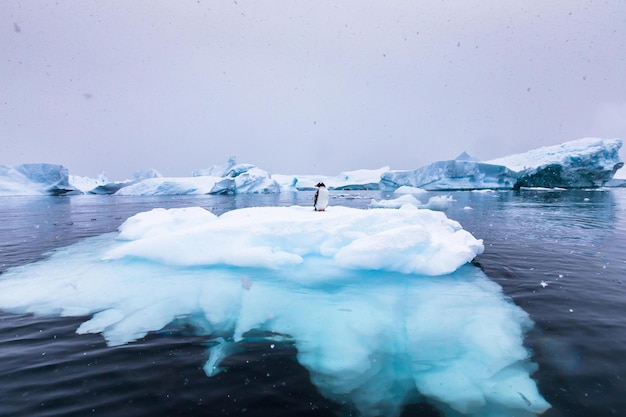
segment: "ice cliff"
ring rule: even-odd
[[[432,190],[514,189],[524,187],[576,188],[597,187],[606,185],[623,165],[619,157],[619,150],[623,144],[621,139],[584,138],[559,145],[538,148],[528,152],[483,162],[476,162],[467,156],[447,161],[440,161],[412,171],[395,170],[384,173],[380,181],[387,187],[409,186]]]
[[[504,165],[518,172],[516,188],[525,187],[544,187],[581,188],[602,186],[612,179],[618,169],[624,165],[619,156],[619,151],[622,145],[622,139],[585,138],[557,145],[538,148],[522,154],[516,154],[490,161],[486,163]]]
[[[0,195],[60,195],[81,193],[74,187],[69,183],[68,169],[61,165],[41,163],[31,163],[12,166],[0,164]]]
[[[394,188],[402,186],[409,186],[421,188],[428,190],[464,190],[487,189],[512,189],[516,183],[517,174],[503,165],[498,165],[483,163],[467,160],[449,160],[436,162],[424,167],[411,171],[405,171],[395,170],[384,173],[381,178],[381,182],[388,188]]]

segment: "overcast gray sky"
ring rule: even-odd
[[[111,180],[129,178],[136,169],[154,168],[167,176],[189,176],[193,170],[225,162],[233,154],[239,162],[252,163],[272,173],[333,175],[343,171],[388,165],[393,169],[414,169],[437,160],[454,158],[463,151],[484,160],[589,136],[626,138],[626,1],[520,0],[293,1],[90,1],[4,1],[0,2],[0,143],[0,163],[48,162],[65,164],[72,174],[96,177],[103,170]]]

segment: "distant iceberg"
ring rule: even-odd
[[[488,189],[511,189],[515,186],[517,179],[517,173],[504,166],[477,162],[469,160],[451,160],[436,162],[424,167],[411,171],[396,170],[387,172],[382,175],[381,181],[388,188],[394,188],[402,186],[416,187],[431,191],[440,190],[465,190]]]
[[[585,138],[557,145],[538,148],[525,153],[512,155],[490,161],[486,163],[504,165],[518,172],[518,178],[515,188],[525,187],[574,188],[599,187],[607,184],[624,164],[620,159],[619,152],[622,145],[622,139]]]
[[[293,175],[275,174],[271,176],[279,182],[282,191],[297,191],[314,190],[317,183],[322,182],[331,190],[377,190],[381,188],[381,177],[385,172],[389,171],[389,166],[385,166],[377,169],[364,169],[342,172],[335,176],[313,175]]]
[[[227,172],[224,178],[215,183],[209,194],[231,194],[254,193],[276,193],[280,192],[280,186],[276,180],[267,172],[251,164],[239,164],[231,167]]]
[[[215,165],[207,169],[195,170],[192,177],[183,177],[175,178],[167,177],[125,185],[118,191],[116,195],[151,195],[174,194],[230,194],[275,193],[291,191],[297,191],[314,190],[317,183],[324,182],[329,189],[338,190],[376,190],[380,188],[380,179],[383,172],[389,170],[388,166],[373,170],[364,169],[342,172],[336,176],[271,174],[252,164],[237,164],[232,156],[226,164]]]
[[[436,162],[424,167],[411,171],[389,171],[383,174],[381,180],[384,185],[391,188],[403,186],[417,187],[429,190],[451,190],[514,189],[523,187],[574,188],[599,187],[608,184],[615,174],[623,165],[619,157],[619,150],[623,144],[621,139],[584,138],[554,146],[543,147],[524,153],[479,163],[465,153],[454,160]]]
[[[64,166],[55,164],[39,163],[31,163],[12,166],[0,164],[0,195],[55,195],[78,194],[82,193],[75,187],[70,185],[68,171]]]
[[[325,395],[365,417],[398,417],[407,402],[426,400],[446,416],[535,416],[549,408],[530,375],[536,368],[523,344],[525,334],[533,325],[528,315],[503,294],[500,287],[469,261],[483,251],[483,243],[442,213],[405,205],[397,210],[365,210],[335,206],[320,214],[309,207],[271,207],[239,209],[217,216],[202,208],[156,209],[130,217],[117,232],[91,238],[54,252],[48,259],[7,270],[0,281],[0,309],[19,313],[87,317],[77,330],[77,334],[100,333],[111,346],[131,343],[174,322],[206,337],[209,357],[203,368],[208,376],[216,375],[228,362],[223,360],[256,333],[278,347],[282,341],[296,345],[298,362],[308,370],[312,383]]]
[[[314,190],[317,183],[322,182],[331,190],[363,190],[400,189],[410,193],[418,192],[409,190],[442,191],[453,190],[509,190],[524,187],[563,188],[581,188],[607,186],[626,186],[626,181],[614,175],[624,164],[619,157],[622,139],[585,138],[553,146],[543,147],[526,152],[484,162],[480,162],[463,151],[455,160],[439,161],[414,170],[391,170],[386,166],[376,169],[364,169],[342,172],[334,176],[302,174],[295,175],[271,174],[252,164],[237,164],[233,156],[226,163],[194,171],[192,177],[163,177],[154,170],[138,171],[131,180],[110,182],[103,175],[97,179],[75,176],[68,177],[67,169],[59,165],[47,164],[27,164],[15,166],[0,165],[0,195],[39,194],[54,195],[83,192],[93,194],[143,195],[231,194],[252,193],[272,193]]]
[[[99,187],[104,186],[109,183],[109,181],[105,174],[100,174],[97,178],[93,178],[84,176],[73,175],[69,175],[69,183],[74,187],[79,190],[83,193],[87,193],[95,188]]]
[[[133,179],[122,181],[107,182],[100,183],[96,186],[88,190],[80,188],[88,194],[97,194],[102,195],[113,194],[123,188],[137,183],[146,179],[157,178],[161,178],[162,176],[156,169],[144,169],[133,172]]]
[[[278,183],[272,179],[269,173],[251,164],[236,164],[235,159],[231,157],[226,164],[213,166],[209,168],[195,171],[191,177],[164,177],[155,170],[136,171],[132,180],[102,183],[89,190],[84,191],[90,194],[112,194],[124,196],[181,195],[226,194],[251,193],[276,193],[281,191]],[[81,178],[82,183],[87,182]]]

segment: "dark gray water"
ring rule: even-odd
[[[584,191],[529,191],[488,193],[467,192],[451,193],[456,201],[448,210],[447,214],[485,243],[485,253],[474,261],[535,321],[535,327],[527,336],[526,343],[540,369],[532,376],[538,381],[540,391],[553,406],[544,416],[626,416],[626,189]],[[201,367],[207,359],[206,340],[174,325],[125,346],[107,347],[100,335],[76,335],[75,330],[86,318],[49,318],[0,313],[0,416],[115,416],[178,415],[333,416],[345,408],[322,397],[310,382],[308,372],[296,362],[294,346],[271,350],[264,344],[249,343],[245,350],[226,359],[228,371],[208,379]],[[202,206],[217,214],[240,207],[310,204],[311,193],[268,195],[181,197],[124,197],[102,196],[44,197],[4,197],[0,199],[0,271],[41,259],[48,251],[77,242],[83,238],[113,231],[129,216],[156,207]],[[335,192],[331,204],[365,208],[372,198],[393,198],[382,192]],[[407,405],[404,416],[437,416],[437,412],[425,404]]]

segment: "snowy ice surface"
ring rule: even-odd
[[[34,163],[32,164],[24,164],[12,166],[0,164],[0,196],[5,195],[49,195],[80,194],[78,190],[69,183],[68,169],[61,165],[41,163]]]
[[[510,155],[508,156],[487,161],[484,163],[506,166],[511,169],[519,172],[531,168],[535,168],[546,165],[555,164],[570,164],[574,162],[578,162],[587,164],[591,163],[595,166],[601,167],[605,169],[612,169],[617,160],[618,156],[616,153],[622,145],[622,139],[584,138],[556,145],[537,148],[523,153]]]
[[[448,416],[534,416],[549,408],[530,376],[535,368],[523,343],[525,332],[533,325],[526,313],[502,294],[501,288],[468,262],[483,251],[483,243],[440,212],[405,206],[397,210],[376,209],[364,210],[335,206],[319,213],[306,206],[235,209],[218,217],[203,208],[157,209],[130,217],[117,232],[95,237],[56,251],[46,260],[10,269],[0,277],[0,309],[41,315],[92,316],[77,329],[77,333],[101,333],[110,346],[132,342],[171,323],[183,323],[213,341],[204,369],[209,376],[220,371],[221,360],[250,337],[250,330],[267,336],[268,344],[287,339],[296,345],[298,361],[310,372],[311,379],[323,395],[354,407],[363,416],[398,416],[405,402],[423,397]]]

